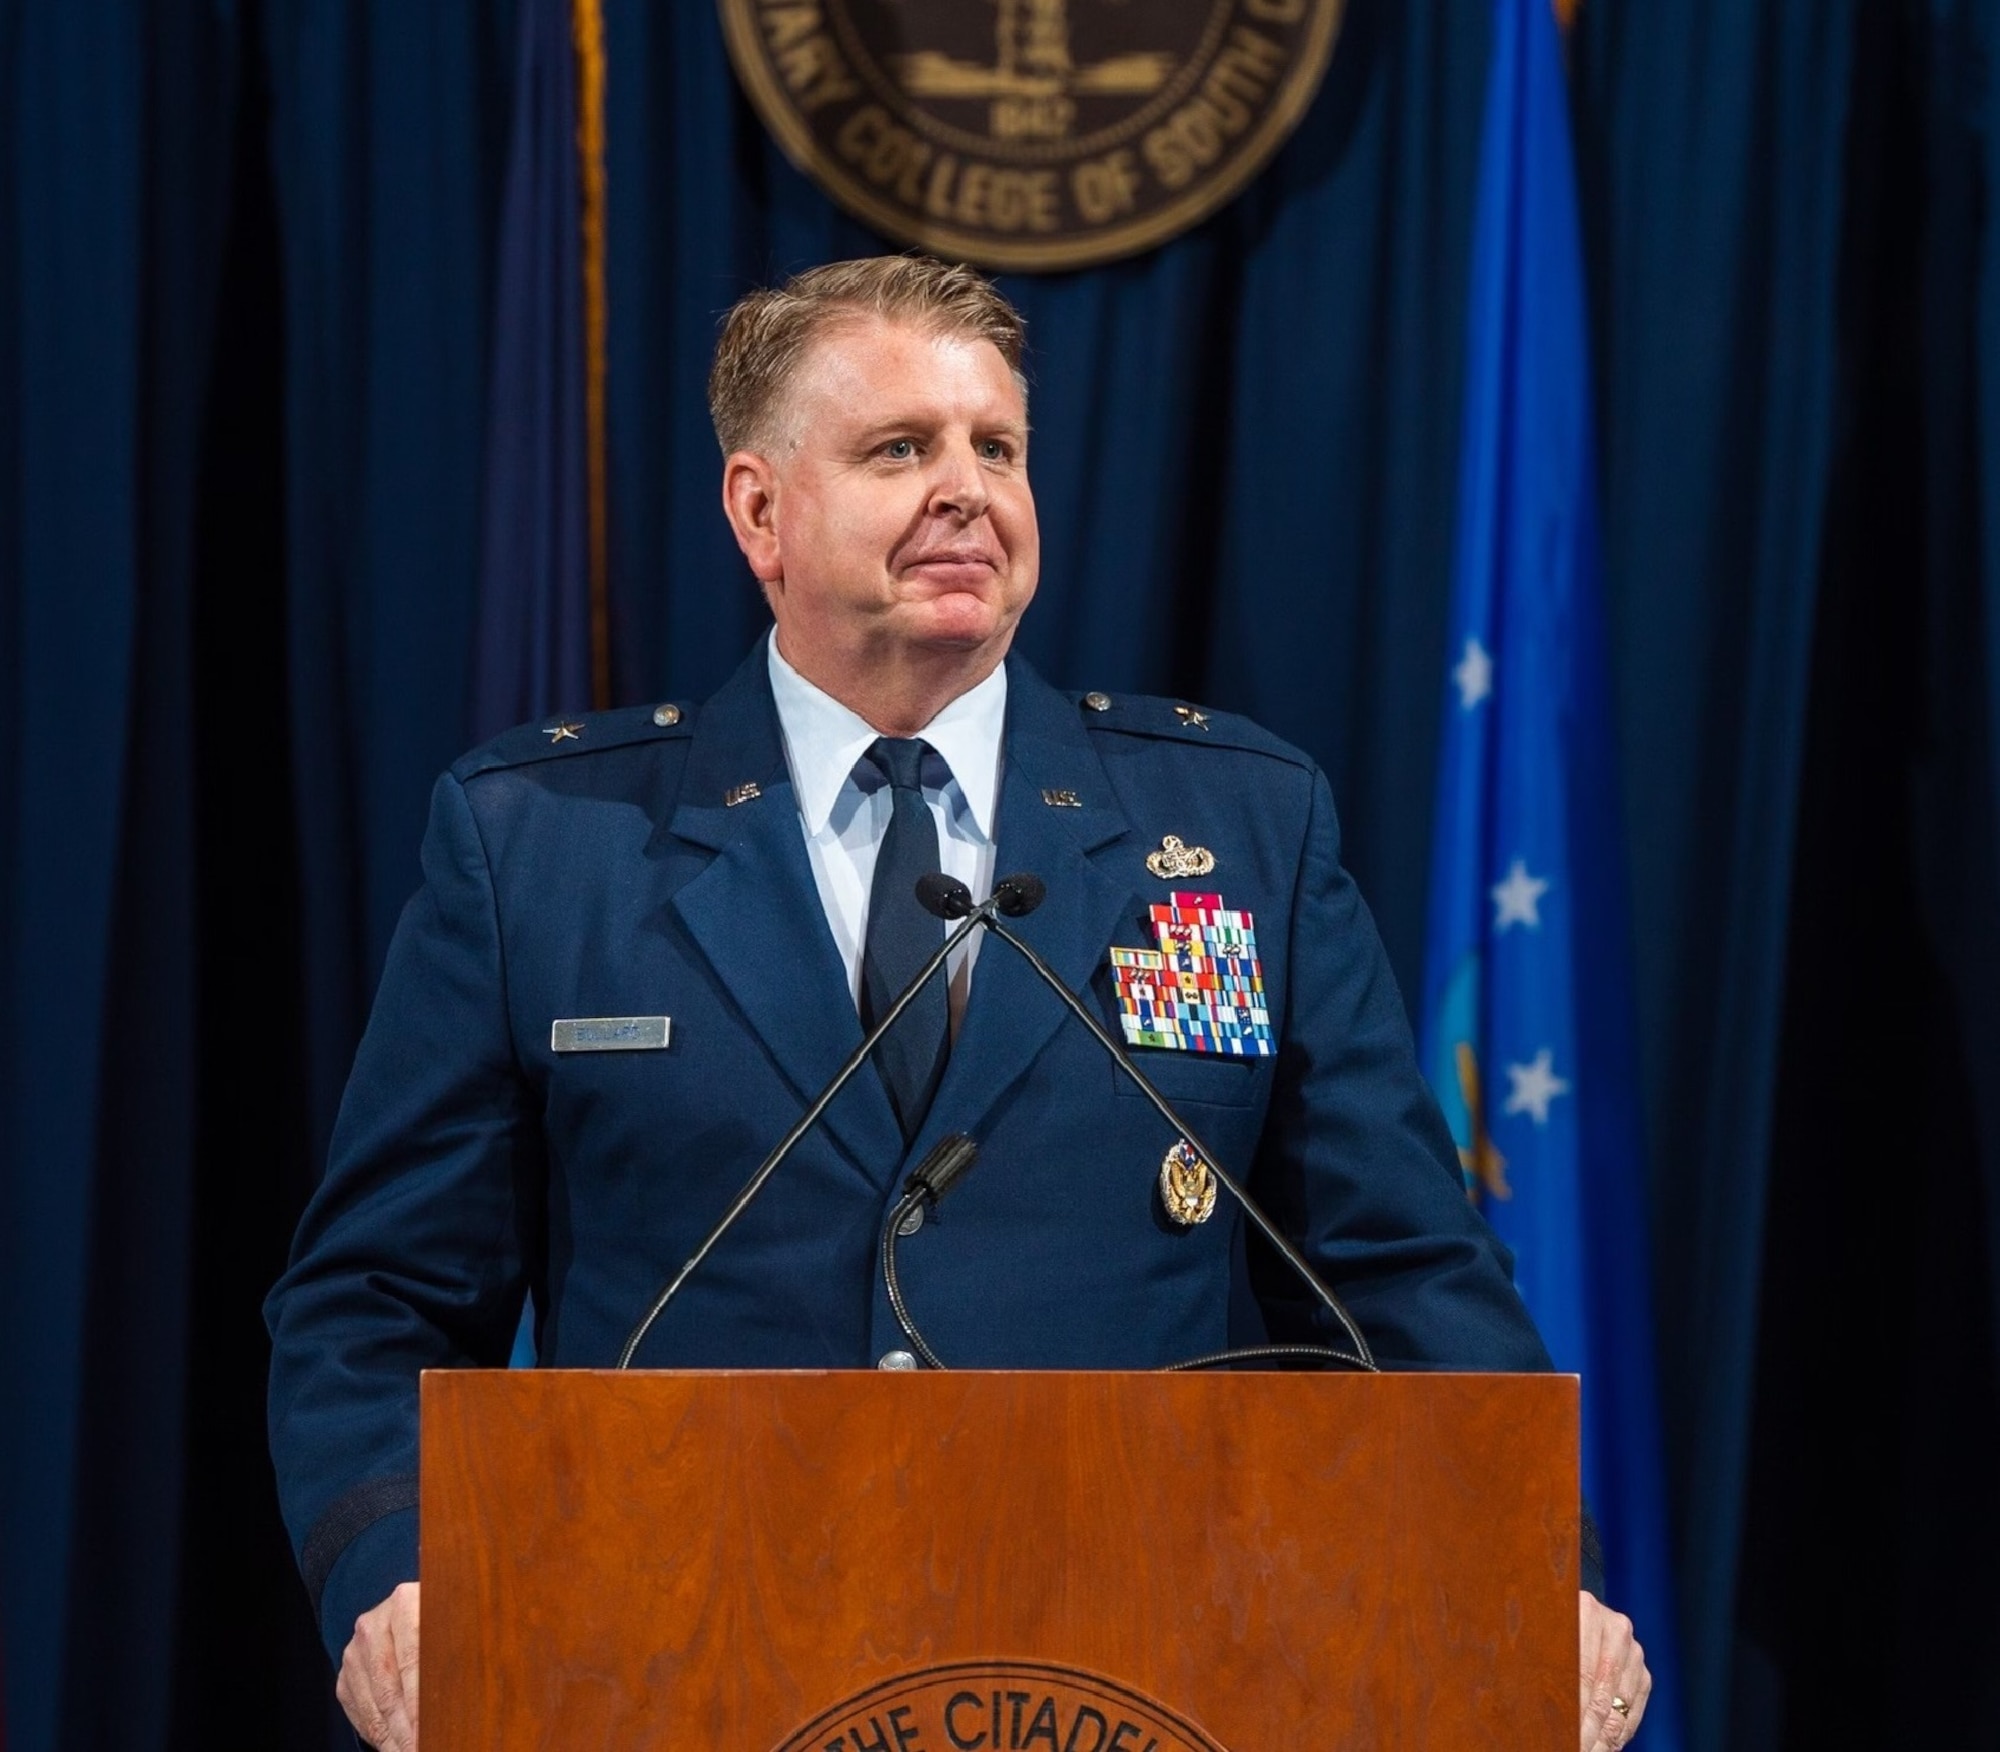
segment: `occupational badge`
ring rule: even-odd
[[[1152,874],[1162,879],[1182,879],[1210,874],[1216,867],[1215,855],[1206,847],[1185,845],[1179,837],[1170,834],[1164,836],[1161,848],[1147,855],[1146,864]]]
[[[1184,1138],[1177,1138],[1162,1160],[1158,1184],[1163,1207],[1170,1220],[1184,1228],[1204,1223],[1213,1213],[1217,1200],[1217,1181],[1209,1167]]]
[[[1273,1056],[1275,1049],[1252,917],[1247,911],[1226,908],[1220,895],[1176,891],[1166,905],[1154,905],[1149,912],[1159,946],[1156,950],[1113,946],[1110,953],[1124,1037],[1128,1045],[1258,1057]]]

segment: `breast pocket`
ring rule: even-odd
[[[1241,1108],[1258,1101],[1267,1087],[1271,1059],[1158,1048],[1127,1048],[1127,1057],[1175,1107],[1186,1104]],[[1144,1103],[1145,1095],[1132,1080],[1115,1066],[1111,1068],[1117,1095]]]
[[[1120,1012],[1115,977],[1108,967],[1097,981],[1097,993],[1108,1032],[1123,1046],[1127,1058],[1175,1105],[1190,1104],[1240,1109],[1259,1102],[1269,1086],[1270,1057],[1157,1046],[1131,1046]],[[1146,1096],[1116,1065],[1110,1067],[1117,1096],[1143,1102]]]

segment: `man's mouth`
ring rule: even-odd
[[[904,568],[905,573],[953,584],[981,583],[992,577],[999,570],[995,558],[982,550],[938,550],[920,555],[907,562]]]

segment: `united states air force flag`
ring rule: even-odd
[[[1601,608],[1586,327],[1564,71],[1549,0],[1497,0],[1472,254],[1457,543],[1430,894],[1422,1037],[1425,1066],[1457,1138],[1470,1192],[1517,1256],[1517,1282],[1559,1368],[1582,1375],[1584,1487],[1602,1534],[1611,1601],[1634,1618],[1656,1682],[1644,1739],[1661,1752],[1681,1749],[1675,1616],[1657,1415],[1646,1207],[1633,1038],[1627,919]]]

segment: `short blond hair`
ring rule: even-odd
[[[846,315],[872,316],[911,324],[939,334],[989,341],[1001,353],[1026,401],[1023,367],[1025,320],[988,280],[970,268],[915,254],[864,258],[829,264],[796,275],[780,287],[754,290],[735,303],[725,318],[707,386],[711,417],[723,455],[770,446],[774,418],[809,347],[828,327]]]

